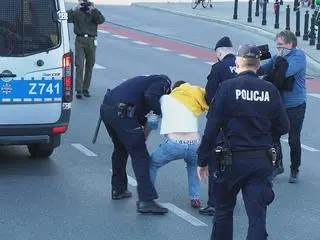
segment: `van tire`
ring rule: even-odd
[[[48,159],[49,156],[53,153],[54,149],[54,147],[50,144],[30,144],[32,145],[28,145],[28,149],[31,157],[36,160],[39,159]]]

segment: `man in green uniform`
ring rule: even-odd
[[[72,9],[68,11],[68,22],[73,23],[74,27],[74,32],[76,36],[75,43],[75,55],[76,77],[76,96],[79,100],[83,96],[90,97],[89,90],[92,75],[93,67],[95,63],[95,54],[97,42],[96,39],[97,33],[97,29],[98,25],[103,23],[105,19],[101,12],[95,7],[93,3],[87,0],[79,0],[78,4]],[[85,66],[85,74],[83,74],[84,70]]]

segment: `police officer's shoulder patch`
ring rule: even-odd
[[[236,66],[229,66],[229,68],[230,72],[235,74],[236,72]]]

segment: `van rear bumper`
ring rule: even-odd
[[[50,137],[46,135],[36,135],[32,136],[0,136],[0,145],[25,145],[39,143],[50,143]]]
[[[55,123],[51,124],[13,125],[0,125],[0,145],[25,145],[39,143],[49,143],[56,147],[60,145],[60,135],[63,133],[57,133],[59,134],[53,132],[53,128],[61,126],[65,126],[66,127],[65,131],[67,131],[71,113],[71,109],[63,109],[59,120]]]

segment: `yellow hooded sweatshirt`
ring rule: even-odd
[[[171,94],[169,95],[175,98],[182,103],[197,116],[199,116],[205,111],[209,108],[206,102],[204,97],[205,93],[205,89],[198,86],[194,86],[187,83],[185,83],[172,90]]]

